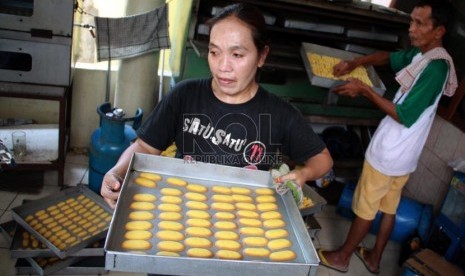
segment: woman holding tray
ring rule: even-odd
[[[327,173],[332,166],[333,162],[327,148],[297,110],[285,101],[268,92],[257,83],[257,72],[264,64],[270,49],[263,15],[254,7],[242,4],[235,4],[226,7],[206,23],[210,25],[210,37],[208,53],[208,61],[212,77],[206,79],[184,80],[175,85],[170,92],[155,108],[138,131],[138,138],[122,155],[117,163],[104,177],[100,194],[114,208],[121,186],[121,181],[127,171],[131,157],[135,152],[158,155],[174,142],[177,148],[176,157],[195,161],[213,163],[232,166],[269,170],[271,166],[281,164],[283,154],[295,162],[303,164],[301,168],[280,177],[275,181],[280,182],[291,180],[302,186],[306,181],[318,179]]]

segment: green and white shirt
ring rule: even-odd
[[[399,117],[400,123],[395,120],[391,117],[387,116],[382,120],[375,133],[366,152],[366,160],[376,169],[384,174],[392,176],[399,176],[411,173],[415,170],[422,150],[425,143],[434,118],[438,103],[445,86],[445,82],[449,73],[449,64],[444,60],[432,60],[416,78],[413,86],[409,91],[403,92],[399,89],[393,100],[396,105],[396,111]],[[397,72],[410,64],[420,58],[422,54],[418,48],[413,48],[409,50],[391,53],[390,60],[392,69]]]

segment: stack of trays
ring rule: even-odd
[[[104,254],[103,246],[105,237],[109,227],[112,216],[112,211],[100,197],[84,185],[80,185],[38,200],[28,202],[11,210],[14,220],[2,226],[3,230],[10,238],[10,251],[13,258],[23,259],[29,263],[29,267],[22,267],[22,272],[27,271],[41,275],[53,274],[66,268],[71,271],[68,267],[76,263],[89,258],[103,258]],[[97,273],[107,273],[102,266]],[[92,273],[96,272],[93,268]]]
[[[307,275],[317,270],[318,262],[315,250],[300,213],[290,193],[280,196],[273,189],[271,176],[268,172],[258,171],[204,163],[187,163],[183,160],[135,153],[133,157],[123,185],[105,245],[106,255],[106,268],[110,270],[181,275],[210,275],[218,273],[236,275],[255,275],[258,271],[266,269],[268,275]]]

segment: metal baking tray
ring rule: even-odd
[[[14,220],[10,220],[12,221],[3,222],[5,223],[0,224],[0,235],[2,235],[4,239],[7,243],[11,245],[17,224]]]
[[[276,194],[278,207],[286,224],[286,228],[290,234],[288,238],[293,244],[291,248],[296,253],[297,258],[290,262],[271,262],[267,260],[256,258],[245,258],[239,261],[225,260],[214,258],[207,259],[187,257],[185,252],[181,252],[181,257],[173,257],[155,256],[157,250],[156,246],[157,240],[156,235],[151,239],[152,249],[142,253],[132,252],[122,249],[121,244],[124,239],[125,225],[128,220],[129,207],[134,193],[152,193],[159,197],[159,189],[168,185],[162,180],[155,189],[142,187],[132,181],[142,172],[152,172],[162,175],[164,179],[170,176],[179,177],[191,183],[197,183],[210,187],[214,185],[227,186],[241,186],[253,189],[261,187],[273,187],[271,175],[267,172],[205,163],[187,163],[183,160],[179,159],[135,153],[132,157],[110,227],[105,245],[106,255],[106,269],[119,271],[151,273],[174,275],[216,275],[220,270],[223,275],[256,275],[258,271],[266,271],[266,275],[315,275],[319,261],[314,247],[301,215],[291,194],[287,193],[282,197]],[[158,222],[157,209],[155,209],[155,220],[151,222],[156,226]],[[208,198],[207,205],[211,199],[211,189],[206,194]],[[157,227],[153,227],[152,231],[157,231]],[[214,245],[211,251],[215,252]],[[212,224],[216,220],[212,218]],[[186,211],[184,206],[182,212]],[[209,214],[213,214],[211,209]]]
[[[68,257],[64,259],[60,259],[56,257],[50,258],[24,258],[30,265],[35,272],[39,275],[47,275],[52,274],[65,268],[83,259],[85,257]]]
[[[12,258],[41,257],[54,257],[56,256],[54,252],[43,244],[39,242],[37,248],[32,248],[29,246],[25,248],[22,243],[23,243],[23,233],[29,233],[22,226],[18,225],[15,232],[10,248],[10,253]],[[83,256],[104,256],[104,239],[102,239],[84,248],[69,255],[76,257]]]
[[[102,256],[98,257],[88,257],[78,261],[74,263],[69,266],[53,272],[47,271],[51,275],[99,275],[108,274],[108,270],[104,269],[105,262],[105,258]],[[15,266],[16,274],[19,275],[39,275],[36,269],[32,266],[28,260],[24,259],[18,259]]]
[[[27,203],[12,209],[12,215],[15,221],[30,233],[34,235],[37,239],[51,249],[56,256],[63,259],[100,240],[106,236],[109,224],[107,221],[103,227],[97,227],[97,232],[86,238],[85,237],[76,244],[68,246],[63,249],[56,247],[52,242],[37,231],[26,221],[26,216],[33,215],[40,210],[43,210],[62,201],[64,201],[72,198],[76,199],[78,196],[83,195],[88,198],[100,207],[106,213],[111,216],[113,210],[105,203],[103,199],[85,185],[78,185],[78,186],[71,188],[62,191],[35,201]],[[68,226],[69,227],[75,224],[74,223]],[[65,226],[64,229],[69,230]]]
[[[343,84],[347,82],[343,80],[338,80],[321,77],[314,74],[311,66],[307,56],[308,53],[314,53],[322,55],[326,55],[344,60],[350,60],[356,57],[360,57],[362,55],[346,51],[328,47],[320,45],[308,43],[303,42],[301,48],[301,54],[305,67],[308,76],[312,85],[328,88],[332,88]],[[373,90],[378,94],[382,96],[386,90],[386,88],[382,81],[376,72],[373,66],[366,66],[367,72],[370,79],[373,85]]]
[[[322,211],[324,207],[327,203],[328,202],[313,189],[307,185],[303,185],[302,188],[303,195],[311,199],[313,203],[313,205],[308,207],[299,209],[302,216],[311,215]]]

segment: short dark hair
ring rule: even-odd
[[[235,17],[239,19],[248,25],[252,33],[253,42],[257,49],[259,53],[263,53],[265,47],[269,45],[269,39],[265,21],[264,17],[261,11],[254,6],[242,3],[238,3],[227,6],[221,9],[213,18],[209,19],[206,23],[210,28],[210,31],[214,25],[221,20],[231,16]]]
[[[415,6],[415,7],[419,7],[430,6],[431,8],[431,15],[433,22],[433,26],[436,27],[443,26],[447,28],[450,22],[452,15],[452,8],[448,0],[420,0]]]

